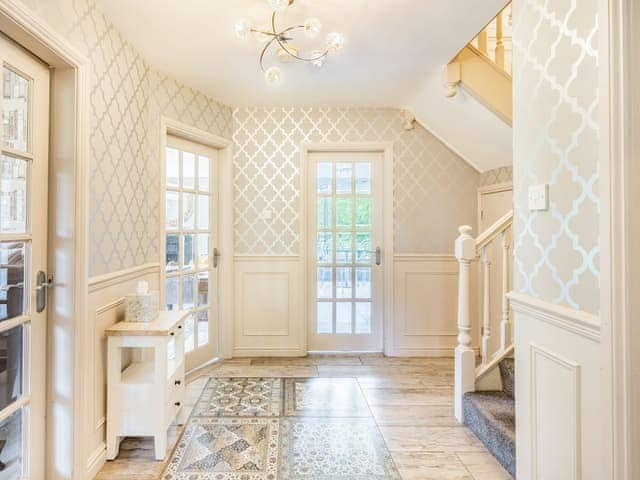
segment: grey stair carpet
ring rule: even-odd
[[[500,364],[500,369],[503,385],[503,391],[470,392],[464,395],[463,402],[463,411],[465,423],[477,436],[505,469],[515,478],[516,469],[515,442],[515,411],[514,388],[514,364],[512,359],[505,359]]]

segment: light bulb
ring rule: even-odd
[[[237,21],[234,28],[236,36],[241,39],[245,39],[251,30],[250,22],[246,19],[241,19]]]
[[[334,53],[338,52],[343,48],[345,39],[343,34],[336,32],[332,32],[327,35],[326,42],[327,47],[329,51]]]
[[[269,5],[271,9],[277,11],[281,11],[285,9],[290,5],[290,1],[288,0],[267,0]]]
[[[321,50],[314,50],[311,54],[311,58],[313,59],[311,62],[312,65],[317,68],[321,68],[324,64],[326,60],[326,52]]]
[[[317,18],[310,18],[305,21],[304,26],[304,31],[306,36],[310,38],[316,37],[320,32],[322,26],[320,22]]]
[[[281,71],[279,67],[274,66],[269,68],[265,72],[265,78],[268,85],[273,86],[278,86],[281,82]]]

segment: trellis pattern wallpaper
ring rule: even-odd
[[[90,240],[91,276],[113,272],[151,262],[157,262],[159,253],[159,163],[162,152],[158,152],[160,117],[165,115],[227,138],[231,138],[231,109],[151,68],[122,36],[98,8],[93,0],[24,0],[25,4],[57,30],[64,33],[73,45],[90,60],[92,68],[91,110],[90,227]]]
[[[465,162],[449,150],[429,132],[419,126],[410,131],[404,131],[401,111],[391,109],[331,108],[243,108],[234,110],[235,228],[235,254],[270,255],[296,255],[300,253],[300,175],[300,145],[311,142],[370,142],[393,141],[395,157],[394,170],[395,250],[399,253],[452,253],[458,226],[462,224],[474,225],[478,173]],[[271,209],[272,219],[262,219],[262,211]],[[430,205],[439,205],[445,208],[432,209]]]
[[[481,173],[479,182],[480,186],[487,186],[512,182],[513,178],[513,170],[512,166],[506,166],[490,170]]]
[[[599,243],[598,220],[599,213],[598,178],[598,61],[597,38],[598,33],[597,0],[517,0],[513,2],[514,20],[514,153],[515,251],[516,261],[515,286],[518,291],[547,301],[596,314],[599,310],[599,296],[592,293],[599,288]],[[527,194],[529,185],[549,183],[550,211],[536,213],[528,211]]]

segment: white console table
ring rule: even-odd
[[[189,313],[185,311],[161,311],[155,321],[146,323],[120,322],[105,330],[108,340],[107,409],[107,459],[112,460],[118,455],[120,441],[127,436],[154,436],[155,459],[163,460],[167,450],[167,429],[175,419],[183,403],[185,391],[184,366],[184,322]]]

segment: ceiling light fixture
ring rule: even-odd
[[[281,62],[290,62],[296,60],[310,63],[315,67],[322,67],[330,53],[337,53],[343,48],[345,40],[343,33],[332,32],[327,35],[324,47],[315,49],[307,56],[300,53],[298,48],[291,44],[292,39],[291,34],[301,29],[308,38],[315,38],[320,33],[322,26],[319,20],[315,18],[308,18],[302,25],[295,25],[279,30],[276,25],[276,15],[293,4],[295,0],[266,0],[272,10],[271,25],[254,27],[248,19],[240,19],[235,26],[235,32],[238,38],[245,39],[251,34],[258,42],[265,44],[260,54],[259,61],[261,68],[269,85],[279,85],[282,79],[281,69],[277,66],[265,67],[265,56],[272,45],[278,46],[277,55]]]

